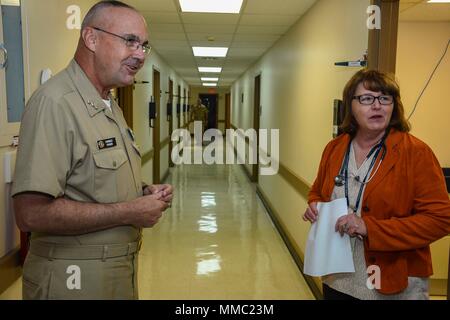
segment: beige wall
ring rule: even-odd
[[[401,22],[399,25],[397,62],[396,75],[400,84],[401,92],[406,114],[410,114],[419,96],[431,74],[444,52],[445,47],[450,39],[450,22]],[[439,67],[420,101],[414,114],[411,119],[412,131],[411,133],[427,143],[432,148],[441,164],[441,166],[450,167],[450,150],[448,141],[450,137],[450,92],[449,88],[450,78],[450,52],[447,52],[446,56]]]
[[[332,137],[333,100],[341,97],[344,85],[358,69],[352,68],[335,67],[334,62],[338,61],[355,60],[361,57],[367,48],[368,38],[368,31],[366,27],[366,10],[370,0],[323,0],[317,2],[291,29],[286,35],[237,81],[232,85],[232,122],[235,126],[246,129],[253,126],[253,102],[254,78],[261,73],[261,99],[262,111],[260,128],[280,129],[280,162],[298,176],[311,184],[315,178],[323,148]],[[303,256],[309,224],[302,222],[300,216],[306,207],[306,200],[298,193],[279,175],[273,176],[260,176],[260,187],[270,200],[287,232],[300,250],[299,254]],[[243,103],[240,99],[244,92]]]
[[[442,55],[450,38],[450,22],[400,22],[399,27],[396,75],[400,85],[402,98],[405,108],[405,112],[409,116],[420,94]],[[447,53],[422,97],[411,120],[412,129],[411,133],[428,144],[432,148],[442,167],[450,167],[450,150],[448,141],[450,137],[450,128],[449,124],[450,114],[450,52]],[[431,293],[440,294],[445,294],[445,286],[446,282],[439,279],[447,279],[448,269],[450,235],[436,242],[431,245],[434,271],[431,284]]]

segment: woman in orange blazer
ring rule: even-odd
[[[386,75],[377,71],[364,69],[355,74],[345,87],[343,95],[343,103],[346,113],[342,126],[344,133],[329,143],[323,153],[317,177],[309,194],[308,206],[302,219],[314,223],[318,218],[317,202],[326,202],[339,198],[346,198],[350,213],[339,218],[334,229],[342,235],[347,234],[351,237],[355,273],[339,273],[323,277],[323,291],[325,299],[428,299],[428,277],[433,274],[429,244],[450,233],[450,204],[441,167],[432,151],[425,143],[408,133],[411,127],[405,118],[399,88],[395,81]]]

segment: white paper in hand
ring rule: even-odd
[[[317,221],[311,227],[308,237],[305,256],[304,267],[304,273],[313,276],[321,276],[334,273],[351,272],[355,272],[350,241],[350,237],[346,234],[342,237],[335,230],[335,225],[338,218],[348,213],[348,210],[345,197],[331,202],[321,203],[316,204],[319,213]]]

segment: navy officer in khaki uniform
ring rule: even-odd
[[[172,187],[168,185],[146,186],[141,179],[141,156],[132,131],[128,127],[118,106],[109,93],[111,89],[132,84],[136,74],[144,64],[146,55],[149,51],[147,28],[144,18],[135,9],[118,1],[104,1],[95,5],[87,14],[82,26],[80,41],[74,59],[69,66],[38,89],[30,99],[22,119],[13,194],[17,224],[21,230],[32,233],[29,252],[23,268],[23,299],[137,299],[137,256],[141,241],[141,229],[154,226],[172,199]]]

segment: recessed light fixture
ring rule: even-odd
[[[208,82],[206,81],[216,82],[220,79],[216,77],[210,77],[212,78],[208,77],[201,77],[202,82],[203,81],[204,81]]]
[[[194,56],[199,57],[226,57],[228,50],[228,48],[224,47],[193,47]]]
[[[222,68],[220,67],[199,67],[199,72],[210,73],[220,73],[222,70]]]
[[[203,83],[203,86],[208,87],[216,87],[217,85],[217,83]]]
[[[428,3],[450,3],[450,0],[428,0]]]
[[[212,13],[228,13],[239,14],[242,7],[243,0],[227,0],[217,1],[209,0],[179,0],[180,5],[182,12],[189,12]]]

